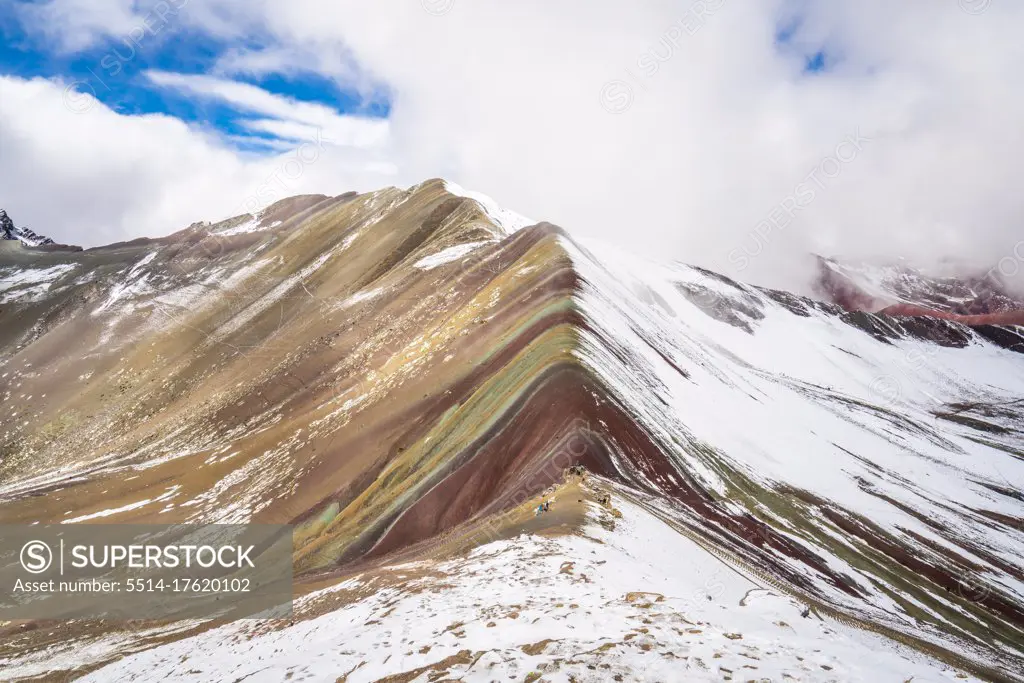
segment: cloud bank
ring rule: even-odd
[[[1024,197],[1016,188],[1016,161],[1024,155],[1024,91],[1018,69],[1024,61],[1024,5],[993,0],[867,0],[857,3],[709,0],[679,2],[388,0],[372,3],[302,0],[285,3],[210,0],[182,7],[171,30],[200,31],[232,45],[211,76],[151,72],[153,84],[247,108],[263,118],[249,126],[293,141],[321,128],[337,137],[288,189],[337,193],[444,176],[488,194],[512,209],[649,255],[695,263],[767,284],[798,288],[806,278],[809,252],[875,259],[904,256],[928,267],[954,259],[988,266],[1010,254],[1021,237]],[[176,229],[194,220],[225,215],[252,193],[285,157],[248,157],[215,132],[160,116],[126,117],[97,105],[78,115],[65,106],[62,83],[0,79],[0,200],[17,220],[62,239],[89,244]],[[116,38],[153,9],[153,2],[52,0],[22,19],[27,31],[65,51]],[[299,72],[309,70],[362,92],[384,83],[393,99],[387,124],[368,122],[313,104],[293,102],[230,80],[238,75]]]

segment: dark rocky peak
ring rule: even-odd
[[[34,246],[51,245],[55,244],[54,240],[48,237],[40,235],[26,227],[17,227],[4,209],[0,209],[0,239],[9,240],[18,240],[29,246]]]

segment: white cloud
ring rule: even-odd
[[[269,157],[241,154],[215,135],[164,115],[126,116],[110,110],[86,95],[69,94],[64,85],[41,79],[25,80],[0,76],[0,203],[16,221],[63,242],[92,246],[145,235],[156,236],[178,230],[198,220],[222,218],[252,210],[289,195],[313,191],[333,195],[352,190],[364,191],[393,183],[393,168],[385,167],[377,149],[333,146],[314,137],[306,141],[300,155],[294,148]]]
[[[1024,5],[994,1],[979,15],[962,11],[985,5],[982,0],[920,0],[841,3],[782,0],[750,4],[723,0],[614,2],[593,0],[452,2],[409,0],[353,1],[300,0],[284,3],[207,0],[201,10],[181,13],[189,28],[226,36],[243,29],[268,37],[257,53],[237,48],[222,64],[222,73],[308,68],[351,86],[357,70],[394,91],[387,153],[404,181],[444,174],[526,214],[650,253],[735,272],[737,249],[750,263],[740,277],[786,285],[796,285],[805,252],[814,250],[860,257],[905,255],[925,261],[954,256],[990,263],[1009,253],[1019,236],[1024,197],[1016,188],[1016,162],[1024,153],[1024,91],[1017,85],[1024,56]],[[309,117],[332,114],[273,101],[220,79],[186,80],[163,74],[165,85],[227,99],[268,119],[317,126]],[[812,199],[785,228],[765,228],[803,183],[816,182]],[[849,163],[819,168],[845,138],[858,132],[870,139]],[[828,73],[802,76],[803,55],[821,47],[837,60]],[[779,50],[774,40],[779,23],[802,16],[787,50]],[[349,189],[340,179],[334,191]],[[234,29],[222,19],[236,17]]]
[[[242,125],[252,130],[267,133],[286,139],[302,141],[316,139],[321,136],[334,145],[365,147],[381,146],[387,144],[389,123],[385,120],[341,114],[326,105],[300,101],[274,94],[250,84],[210,76],[153,71],[146,71],[146,77],[156,85],[184,92],[195,97],[220,100],[242,111],[274,117],[252,121],[243,121]]]
[[[297,50],[278,48],[252,50],[241,48],[230,48],[218,58],[214,70],[217,74],[230,76],[235,75],[258,76],[268,74],[291,74],[308,69],[310,63],[316,60],[316,56]]]
[[[74,51],[90,47],[107,35],[125,35],[140,23],[141,17],[135,13],[134,7],[137,3],[133,0],[47,0],[39,3],[19,3],[14,5],[14,9],[28,30],[44,37],[60,51]]]
[[[313,139],[323,130],[315,126],[293,121],[282,121],[274,119],[257,119],[259,120],[243,121],[242,125],[248,129],[256,132],[267,133],[284,141],[303,141]]]

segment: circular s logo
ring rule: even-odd
[[[888,404],[892,404],[896,402],[901,398],[902,392],[902,388],[899,381],[895,378],[888,375],[875,377],[870,386],[871,391],[882,399]]]
[[[959,0],[960,7],[965,13],[976,16],[982,14],[987,11],[991,4],[991,0]]]
[[[434,16],[442,16],[446,14],[451,10],[455,3],[455,0],[421,0],[421,5],[426,12]]]
[[[20,561],[23,568],[28,572],[32,574],[39,574],[46,571],[52,563],[53,557],[52,552],[48,545],[41,541],[36,540],[26,543],[22,548],[20,554]]]
[[[66,87],[62,94],[64,106],[73,113],[78,114],[84,113],[90,110],[97,101],[97,95],[95,89],[91,84],[85,81],[78,80],[73,82]]]
[[[613,80],[604,84],[600,92],[599,100],[601,105],[608,113],[615,114],[620,114],[626,111],[632,105],[634,98],[634,94],[630,85],[624,81],[620,80]]]

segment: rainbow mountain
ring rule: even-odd
[[[294,525],[295,617],[277,622],[11,623],[0,626],[0,670],[11,679],[164,680],[723,680],[908,680],[1021,680],[1024,664],[1024,357],[1019,353],[1022,328],[856,311],[677,263],[654,263],[515,214],[447,181],[431,180],[410,189],[292,197],[255,214],[191,226],[173,235],[81,250],[0,240],[0,523],[278,523]]]

